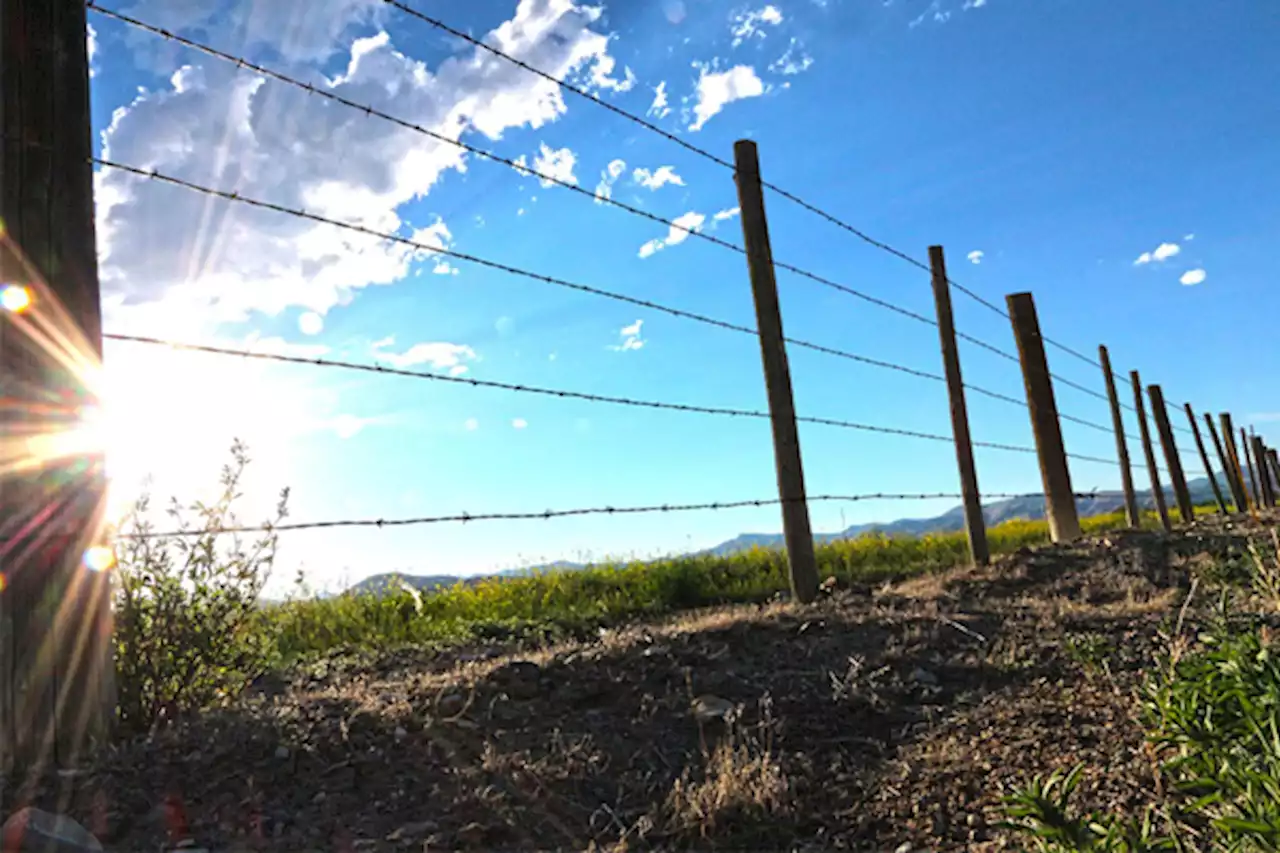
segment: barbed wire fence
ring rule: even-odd
[[[104,18],[334,104],[460,150],[592,200],[751,259],[749,248],[582,187],[571,181],[385,111],[148,22],[92,0],[85,7]],[[760,330],[600,287],[565,279],[331,217],[101,157],[93,157],[96,167],[117,170],[222,200],[346,230],[526,279],[634,306],[703,325],[761,338]],[[218,355],[359,371],[613,405],[736,418],[773,419],[775,412],[606,395],[342,361],[205,345],[108,331],[104,339]],[[775,504],[786,507],[803,501],[858,501],[872,499],[926,499],[926,493],[811,496],[642,507],[609,507],[518,513],[467,513],[415,519],[357,519],[276,526],[276,531],[351,526],[384,526],[507,519],[548,519],[572,515],[711,510]],[[697,146],[567,80],[561,79],[404,2],[385,1],[410,17],[555,85],[704,159],[732,171],[735,181],[743,178],[738,164]],[[938,328],[939,320],[791,263],[771,257],[771,266],[923,325]],[[788,190],[760,179],[761,187],[918,270],[933,273],[932,266],[848,223]],[[785,335],[783,344],[934,382],[948,382],[940,373]],[[792,414],[795,422],[954,444],[955,436],[901,426],[868,423],[804,414]],[[1051,382],[1138,415],[1137,406],[1057,373],[1048,374]],[[957,339],[1021,367],[1021,355],[956,329]],[[952,394],[968,392],[1025,409],[1033,408],[1028,401],[965,381]],[[1184,480],[1179,456],[1191,452],[1170,442],[1163,465],[1157,463],[1152,474]],[[1008,321],[1011,313],[965,286],[947,277],[948,287]],[[1115,434],[1116,424],[1109,425],[1070,413],[1054,411],[1057,419],[1102,433]],[[1100,371],[1102,363],[1046,335],[1042,342]],[[1037,455],[1037,447],[973,440],[970,447]],[[1121,460],[1063,451],[1065,461],[1121,467]],[[1143,442],[1143,436],[1121,431],[1121,442]],[[1007,493],[980,495],[991,500],[1028,497]],[[1169,423],[1169,430],[1190,434],[1192,429]],[[931,496],[963,498],[964,494]]]
[[[29,351],[58,341],[18,339],[38,328],[41,312],[57,312],[95,348],[104,340],[119,344],[331,370],[349,371],[612,406],[771,423],[778,495],[638,505],[455,512],[431,516],[353,518],[222,528],[213,533],[286,532],[336,528],[391,527],[711,511],[779,507],[794,598],[808,602],[819,588],[808,508],[819,503],[960,500],[973,563],[989,561],[983,500],[1041,499],[1055,542],[1079,536],[1079,503],[1118,494],[1078,491],[1071,485],[1085,465],[1119,473],[1126,520],[1131,527],[1142,523],[1129,446],[1140,446],[1153,502],[1165,530],[1172,530],[1166,488],[1184,525],[1195,521],[1187,477],[1196,473],[1209,477],[1220,513],[1253,511],[1276,504],[1280,461],[1258,436],[1237,429],[1229,413],[1201,414],[1210,443],[1205,442],[1192,404],[1167,402],[1159,385],[1144,386],[1138,372],[1113,372],[1105,346],[1094,356],[1042,333],[1031,293],[1007,295],[1004,307],[948,276],[941,247],[930,247],[928,262],[867,233],[795,192],[762,179],[755,143],[740,140],[729,160],[415,7],[410,0],[384,0],[390,8],[596,106],[611,116],[726,170],[738,189],[743,245],[604,195],[458,138],[91,0],[20,0],[4,7],[21,26],[0,27],[0,72],[24,62],[23,73],[0,75],[5,84],[0,169],[4,182],[0,255],[6,285],[26,278],[44,288],[44,298],[0,312],[0,369],[5,370],[5,429],[23,407],[49,409],[50,382]],[[646,399],[210,344],[102,329],[93,233],[93,170],[116,171],[223,202],[334,228],[595,299],[611,301],[759,341],[768,408],[737,408],[690,401]],[[86,29],[89,14],[258,76],[265,84],[291,87],[317,100],[458,150],[746,259],[757,322],[751,326],[409,237],[92,153]],[[806,493],[797,424],[950,445],[955,447],[960,491]],[[872,423],[795,410],[787,350],[809,352],[948,389],[950,433],[914,424]],[[875,250],[904,263],[932,285],[936,316],[930,316],[785,259],[769,242],[764,196],[780,198]],[[908,364],[784,333],[778,300],[777,271],[938,333],[943,368]],[[60,529],[90,527],[69,503],[50,504],[39,489],[5,489],[6,518],[0,522],[0,629],[16,618],[27,619],[10,639],[31,627],[26,611],[46,590],[15,569],[73,551]],[[0,770],[19,752],[44,746],[28,739],[14,704],[25,661],[0,638]],[[1044,490],[1032,494],[979,491],[974,449],[1036,458]],[[967,394],[1025,410],[1035,438],[1033,447],[970,437]],[[1020,397],[962,379],[959,344],[1018,366],[1024,390]],[[89,693],[103,678],[77,670],[84,661],[57,661],[58,688],[46,687],[31,707],[96,706]],[[1009,322],[1017,351],[956,328],[950,305],[953,292]],[[1068,451],[1061,432],[1065,423],[1115,438],[1116,458]],[[84,625],[108,625],[101,582],[82,584]],[[1061,410],[1054,392],[1063,388],[1109,410],[1094,417]],[[1088,382],[1049,371],[1048,348],[1095,372]],[[89,495],[100,494],[101,468],[88,465],[74,473],[71,483]],[[189,530],[141,531],[134,536],[181,537]],[[33,650],[51,636],[49,628],[29,632]],[[20,463],[5,470],[6,482],[25,475]],[[41,185],[39,192],[8,191],[23,182]],[[1177,435],[1192,436],[1195,451],[1179,446]],[[22,576],[24,585],[6,590],[6,578]],[[14,259],[13,244],[34,262]],[[1126,430],[1126,415],[1137,424],[1137,433]],[[54,727],[79,735],[86,727]]]

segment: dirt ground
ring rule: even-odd
[[[113,850],[170,850],[184,836],[213,851],[589,850],[997,850],[1026,848],[996,829],[999,798],[1034,775],[1085,761],[1089,767],[1079,794],[1083,807],[1134,810],[1159,796],[1153,761],[1135,721],[1133,690],[1178,614],[1194,626],[1204,595],[1187,602],[1192,567],[1242,550],[1244,530],[1212,520],[1170,537],[1144,532],[1089,539],[1074,546],[1021,551],[984,570],[961,570],[882,588],[834,588],[809,608],[778,602],[690,613],[666,622],[606,633],[595,642],[520,652],[495,648],[332,656],[285,679],[265,681],[235,705],[113,749],[77,774],[44,779],[25,799],[78,818]]]

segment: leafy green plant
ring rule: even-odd
[[[1068,658],[1080,665],[1087,675],[1102,671],[1110,676],[1110,659],[1116,650],[1113,644],[1105,635],[1094,633],[1078,633],[1069,635],[1064,641],[1063,648]]]
[[[232,461],[221,472],[219,497],[211,503],[198,502],[186,507],[173,500],[167,512],[169,535],[159,535],[150,516],[150,495],[143,495],[124,519],[117,538],[117,565],[114,594],[115,644],[119,721],[126,730],[143,730],[232,694],[269,666],[276,653],[257,601],[276,558],[277,536],[273,530],[246,544],[238,534],[219,532],[239,524],[233,510],[249,458],[245,446],[237,441],[231,446]],[[287,516],[288,489],[281,493],[271,526]]]

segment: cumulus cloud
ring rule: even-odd
[[[644,188],[656,191],[666,184],[672,184],[685,187],[685,181],[677,174],[673,166],[662,166],[653,171],[643,168],[636,168],[633,173],[633,179]]]
[[[967,258],[970,262],[976,265],[981,264],[985,254],[982,250],[975,250],[968,253]]]
[[[740,208],[738,207],[731,208],[722,210],[714,214],[713,221],[717,223],[720,222],[737,217],[740,213]]]
[[[1135,265],[1145,265],[1154,262],[1162,262],[1177,255],[1182,251],[1178,244],[1166,242],[1159,245],[1155,250],[1142,253],[1134,262]]]
[[[462,150],[203,56],[173,72],[166,85],[147,89],[116,111],[102,138],[106,157],[196,183],[295,208],[378,231],[404,233],[398,207],[426,195],[449,173],[467,168]],[[190,333],[296,307],[321,314],[350,301],[357,289],[401,280],[425,253],[355,232],[221,200],[105,167],[96,177],[104,311],[111,325],[123,330],[163,316],[170,334]],[[217,45],[236,38],[236,52],[278,54],[294,65],[289,73],[352,101],[369,104],[453,139],[476,133],[495,139],[516,128],[539,129],[566,112],[560,86],[476,49],[429,66],[398,51],[385,31],[349,42],[350,31],[379,25],[386,5],[379,0],[317,0],[305,8],[238,0],[231,4],[145,0],[130,7],[139,17]],[[513,16],[486,36],[492,44],[557,77],[583,80],[599,89],[621,90],[628,82],[616,78],[607,36],[592,29],[601,11],[562,0],[552,3],[521,0]],[[327,77],[318,65],[344,52],[345,68]],[[562,153],[551,162],[563,170],[567,161]],[[161,302],[165,311],[137,310]]]
[[[445,342],[421,342],[413,345],[403,352],[388,351],[388,348],[395,345],[394,337],[390,336],[374,343],[371,347],[375,357],[382,359],[395,368],[402,369],[423,365],[456,376],[466,373],[469,368],[467,363],[477,360],[477,355],[470,346]]]
[[[322,333],[324,326],[324,320],[322,316],[314,312],[308,311],[299,316],[298,323],[299,330],[304,334],[313,336]]]
[[[776,60],[767,67],[770,72],[787,76],[798,74],[808,70],[813,64],[813,57],[808,54],[799,40],[793,37],[786,51]]]
[[[670,114],[671,110],[669,106],[666,90],[666,84],[664,80],[654,89],[655,97],[647,113],[650,117],[663,118]]]
[[[1207,272],[1203,269],[1194,269],[1186,272],[1180,277],[1180,284],[1187,286],[1193,286],[1201,284],[1207,279]]]
[[[758,10],[743,10],[734,15],[731,19],[731,33],[733,37],[732,47],[737,47],[747,40],[753,38],[765,38],[765,26],[776,26],[782,23],[783,17],[779,9],[772,5],[767,5]]]
[[[597,204],[603,200],[612,198],[612,187],[626,170],[626,162],[621,159],[615,159],[608,164],[601,174],[601,179],[595,193]]]
[[[620,352],[642,349],[646,342],[641,335],[643,320],[638,319],[634,323],[624,327],[619,332],[620,340],[618,344],[609,346],[611,350]]]
[[[539,153],[533,161],[533,168],[541,176],[539,182],[544,189],[555,185],[555,181],[576,185],[578,181],[573,172],[577,160],[575,153],[567,147],[559,149],[550,149],[545,143],[541,143]]]
[[[709,72],[706,67],[701,68],[696,88],[695,121],[688,127],[692,131],[698,131],[728,104],[734,101],[763,95],[765,90],[764,84],[751,66],[740,65],[723,72]]]
[[[685,241],[689,236],[690,231],[696,232],[700,230],[706,220],[706,215],[692,211],[673,219],[673,225],[669,227],[667,236],[663,238],[656,238],[646,242],[639,249],[638,256],[643,259],[651,256],[667,247],[677,245]]]

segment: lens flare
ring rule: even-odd
[[[6,590],[7,582],[6,575],[2,572],[0,572],[0,593],[2,593]]]
[[[90,570],[96,572],[101,572],[109,570],[115,565],[115,557],[113,549],[107,546],[92,546],[85,551],[83,558],[84,565]]]
[[[24,286],[16,284],[8,284],[0,287],[0,308],[15,314],[20,314],[29,308],[32,302],[30,291]]]

